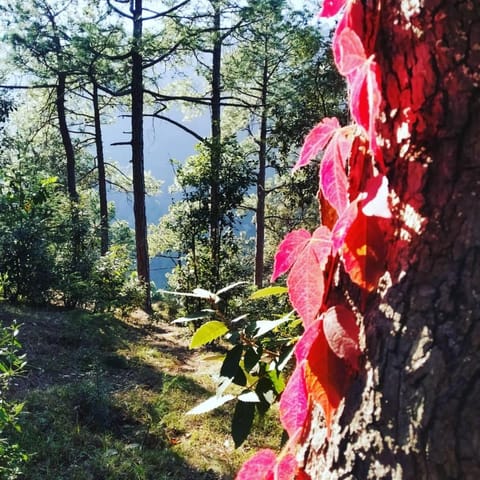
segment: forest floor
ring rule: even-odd
[[[173,325],[169,319],[152,320],[142,312],[135,312],[127,318],[58,309],[29,309],[0,304],[0,321],[8,325],[14,318],[21,325],[19,337],[26,355],[27,366],[22,376],[15,378],[9,394],[25,404],[21,419],[22,430],[14,439],[30,455],[20,478],[27,480],[158,480],[228,480],[233,478],[240,465],[258,449],[266,447],[278,449],[281,433],[275,411],[255,424],[252,433],[242,446],[235,449],[230,434],[230,423],[234,405],[228,404],[205,415],[186,415],[187,411],[216,392],[213,376],[219,371],[220,353],[208,349],[192,350],[188,348],[191,336],[190,328]]]

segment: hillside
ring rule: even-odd
[[[281,434],[277,422],[267,417],[243,446],[235,450],[229,434],[231,410],[227,407],[202,416],[186,416],[185,412],[214,392],[212,376],[218,369],[218,356],[208,351],[190,351],[188,347],[190,333],[188,328],[174,326],[165,320],[152,321],[140,311],[125,319],[93,314],[82,311],[67,311],[58,309],[36,310],[0,305],[0,319],[6,324],[15,318],[21,325],[20,338],[27,356],[28,365],[25,374],[16,380],[10,394],[25,402],[21,432],[16,439],[31,456],[21,478],[29,480],[87,480],[156,479],[227,480],[233,478],[241,463],[260,447],[278,448]]]

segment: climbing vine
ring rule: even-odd
[[[350,0],[325,0],[320,17],[331,17],[343,11],[333,38],[333,50],[336,66],[347,81],[352,124],[342,127],[337,118],[325,118],[307,135],[294,170],[301,168],[323,152],[319,170],[319,201],[322,223],[312,234],[304,229],[289,232],[279,246],[275,258],[272,281],[286,273],[289,299],[303,322],[304,332],[295,348],[296,367],[280,399],[280,420],[290,438],[279,455],[268,449],[261,450],[243,466],[236,480],[264,479],[268,480],[309,479],[308,475],[297,461],[298,449],[308,433],[312,408],[315,404],[321,407],[325,420],[327,442],[336,412],[352,381],[361,367],[360,326],[367,293],[375,290],[386,269],[386,236],[392,220],[389,196],[389,186],[382,158],[381,143],[375,129],[381,106],[380,70],[372,50],[376,40],[376,23],[380,12],[368,10],[361,2]],[[344,274],[348,275],[360,295],[348,295],[341,282]]]

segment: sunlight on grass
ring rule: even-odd
[[[228,480],[233,478],[240,465],[260,447],[279,448],[281,433],[277,415],[274,411],[257,424],[252,434],[242,447],[235,449],[229,432],[234,404],[228,404],[206,415],[184,415],[187,411],[214,393],[215,384],[210,373],[217,368],[210,361],[202,362],[202,353],[189,351],[184,344],[175,346],[171,338],[163,349],[164,334],[144,334],[134,325],[110,317],[69,312],[37,312],[33,315],[25,309],[14,314],[24,326],[22,333],[31,350],[28,360],[32,362],[26,375],[17,386],[17,396],[25,401],[25,412],[22,418],[22,432],[15,438],[32,455],[22,478],[30,480],[87,480],[91,479],[120,480],[125,479]]]

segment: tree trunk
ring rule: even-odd
[[[374,54],[380,68],[384,103],[377,130],[384,139],[383,153],[390,183],[395,192],[396,215],[404,220],[389,243],[389,277],[381,294],[368,299],[364,325],[365,357],[364,367],[340,406],[330,437],[326,439],[320,410],[315,408],[309,433],[304,445],[305,465],[312,479],[448,479],[477,480],[480,476],[480,224],[478,204],[480,189],[480,7],[477,1],[426,0],[422,2],[379,0],[373,11],[379,22],[363,22],[366,38],[372,38],[370,28],[379,28]]]
[[[100,112],[98,86],[94,81],[93,86],[93,100],[94,114],[95,136],[97,163],[98,174],[99,192],[100,214],[100,227],[101,249],[101,255],[105,255],[107,253],[109,246],[109,232],[108,209],[105,167],[103,144]]]
[[[56,99],[56,107],[58,118],[60,132],[65,152],[67,169],[67,187],[69,195],[71,201],[75,203],[78,201],[78,195],[76,187],[75,154],[67,122],[65,104],[66,81],[67,75],[63,72],[59,72],[57,76]]]
[[[147,234],[147,227],[145,197],[144,161],[143,128],[143,59],[141,49],[143,20],[142,15],[142,0],[131,0],[131,10],[133,19],[132,76],[131,91],[132,109],[132,165],[133,187],[137,270],[139,280],[144,285],[145,299],[144,307],[147,312],[151,312],[150,283],[150,273]]]
[[[257,288],[262,288],[263,284],[264,264],[265,225],[265,199],[266,195],[265,188],[266,168],[267,146],[267,106],[268,84],[268,59],[267,54],[268,48],[265,44],[264,55],[264,61],[262,79],[261,110],[261,115],[258,170],[257,182],[256,228],[255,275],[254,281]]]
[[[220,203],[220,193],[219,172],[222,167],[221,124],[221,60],[222,46],[221,23],[221,12],[219,2],[215,0],[212,3],[214,11],[213,23],[214,39],[212,61],[212,71],[211,126],[212,141],[211,152],[210,179],[210,233],[212,281],[211,287],[215,289],[219,286],[218,283],[220,264],[220,247],[221,241],[220,222],[221,218]]]

